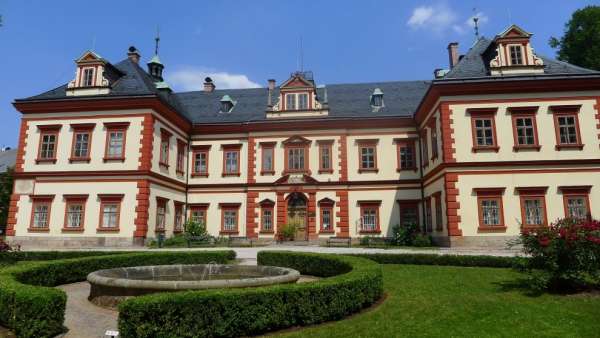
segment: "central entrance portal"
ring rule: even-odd
[[[300,193],[293,193],[288,196],[287,215],[287,220],[288,224],[292,224],[296,226],[295,240],[300,241],[308,241],[307,226],[307,201],[304,195]]]

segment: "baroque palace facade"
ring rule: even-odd
[[[450,70],[436,70],[434,80],[344,84],[316,86],[310,72],[297,72],[279,86],[271,79],[265,89],[218,89],[209,78],[199,91],[174,93],[162,79],[163,66],[156,54],[149,62],[147,71],[140,67],[140,54],[132,46],[126,59],[114,65],[90,50],[76,60],[76,76],[71,82],[39,95],[14,101],[22,116],[16,164],[14,192],[11,199],[7,234],[10,242],[41,246],[139,245],[163,232],[167,237],[182,230],[187,218],[204,221],[210,234],[274,241],[286,222],[297,223],[296,240],[316,241],[336,237],[391,236],[394,224],[418,223],[439,243],[446,245],[501,245],[525,228],[545,226],[564,216],[600,218],[600,73],[536,55],[530,44],[531,34],[514,25],[492,39],[479,38],[464,56],[459,56],[456,42],[448,45]]]

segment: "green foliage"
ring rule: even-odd
[[[289,223],[283,225],[281,232],[281,234],[284,240],[294,240],[296,234],[297,228],[297,224],[293,222],[289,222]]]
[[[392,238],[394,244],[400,246],[406,246],[427,247],[432,245],[430,236],[422,234],[418,225],[414,223],[403,225],[395,225],[392,229],[393,233]]]
[[[412,245],[416,247],[428,247],[432,246],[432,244],[431,237],[428,235],[418,233],[415,237],[414,237]]]
[[[45,262],[27,262],[0,270],[0,324],[13,330],[20,337],[52,337],[60,333],[63,329],[64,314],[66,303],[66,294],[61,290],[52,288],[57,285],[83,281],[90,272],[102,269],[131,266],[177,264],[199,264],[213,262],[224,263],[235,258],[235,251],[201,251],[196,252],[129,253],[58,260]]]
[[[133,298],[120,304],[119,309],[119,331],[123,337],[228,337],[253,335],[268,331],[302,325],[308,325],[342,318],[372,304],[383,295],[383,284],[380,266],[362,258],[320,254],[264,251],[258,253],[258,263],[262,265],[274,265],[294,268],[303,273],[327,278],[312,283],[290,284],[256,288],[221,290],[194,291],[166,294],[155,294]]]
[[[7,265],[14,264],[20,261],[42,261],[62,259],[77,258],[95,256],[100,256],[120,254],[127,253],[123,251],[61,251],[13,251],[11,252],[0,252],[0,262]]]
[[[6,172],[0,174],[0,228],[4,228],[7,223],[9,206],[10,202],[10,197],[12,193],[14,180],[13,177],[14,170],[12,167],[8,167]]]
[[[206,226],[203,222],[196,222],[191,219],[189,219],[184,225],[184,233],[186,237],[193,237],[197,239],[202,238],[206,238],[207,240],[211,237],[210,236],[207,231]]]
[[[532,257],[522,268],[529,273],[531,285],[538,290],[549,289],[556,291],[570,291],[588,287],[600,285],[600,222],[592,220],[580,220],[567,218],[559,220],[548,227],[522,232],[517,243],[522,245],[525,253]]]
[[[420,254],[403,253],[398,254],[376,253],[372,254],[350,254],[350,256],[355,256],[369,259],[381,264],[400,264],[423,265],[457,266],[470,267],[483,267],[506,268],[519,266],[527,259],[519,257],[485,256],[457,255]]]
[[[554,48],[558,48],[558,59],[583,67],[598,70],[600,70],[600,6],[588,6],[584,8],[577,10],[573,13],[571,18],[565,25],[564,35],[559,39],[552,37],[549,42],[550,46]]]

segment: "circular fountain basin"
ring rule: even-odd
[[[285,283],[295,283],[300,277],[300,273],[293,269],[271,266],[220,265],[214,264],[202,264],[198,265],[169,265],[130,267],[100,270],[90,273],[87,277],[87,281],[91,284],[89,299],[100,305],[113,306],[120,301],[129,297],[158,292],[168,292],[217,288],[235,288],[254,287]]]

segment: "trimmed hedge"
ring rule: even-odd
[[[102,256],[129,253],[133,252],[119,251],[19,251],[15,252],[0,252],[0,265],[9,265],[14,264],[20,261],[42,261],[63,259],[78,258],[94,256]]]
[[[119,306],[119,332],[124,337],[225,337],[253,335],[269,331],[302,325],[307,325],[340,319],[375,303],[383,295],[383,282],[381,268],[378,264],[362,258],[336,255],[278,251],[262,251],[258,253],[258,264],[295,268],[302,273],[326,278],[311,283],[290,284],[244,289],[229,289],[194,291],[145,295],[122,302]]]
[[[418,254],[404,253],[398,254],[374,253],[372,254],[347,254],[350,256],[360,257],[372,260],[380,264],[400,264],[423,265],[457,266],[468,267],[481,267],[510,268],[521,265],[528,258],[520,257],[496,256],[470,255],[450,255],[428,254]]]
[[[198,251],[192,252],[132,253],[68,259],[44,262],[29,262],[17,265],[0,270],[0,324],[12,329],[18,337],[52,337],[62,332],[66,302],[66,295],[61,289],[51,288],[57,285],[82,281],[86,279],[87,274],[96,270],[120,267],[151,265],[180,264],[199,264],[212,262],[225,263],[235,258],[235,251]]]

